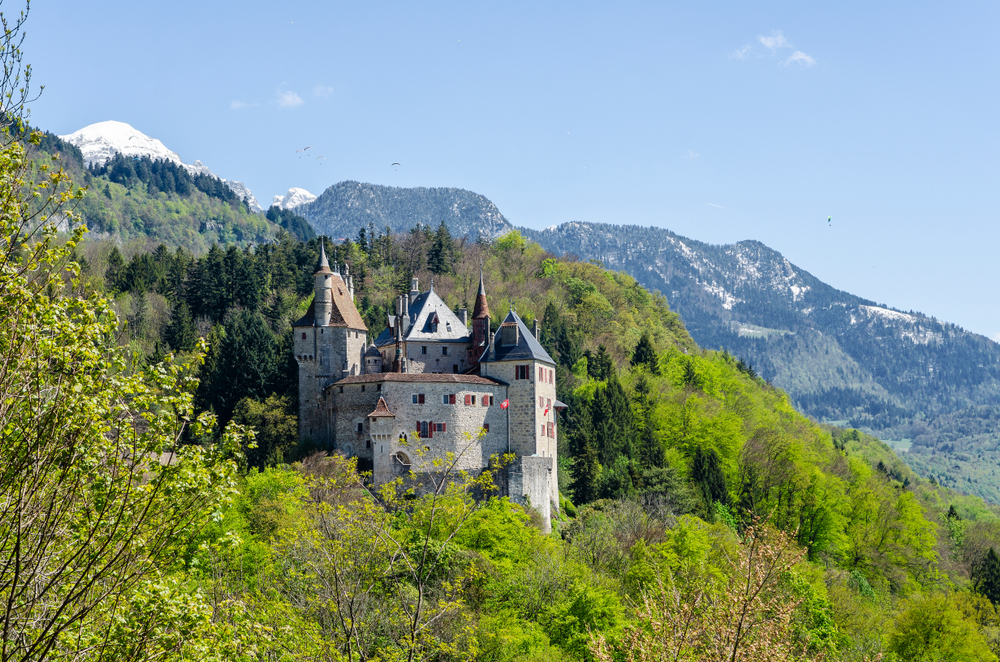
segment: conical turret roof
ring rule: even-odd
[[[483,273],[481,268],[480,282],[474,307],[473,314],[473,319],[487,318],[490,317],[490,313],[484,285]]]
[[[332,273],[325,251],[325,245],[323,240],[321,238],[321,250],[314,274],[323,272],[328,273]]]

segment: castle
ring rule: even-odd
[[[457,468],[475,473],[489,467],[491,457],[511,453],[516,459],[502,470],[498,480],[502,493],[519,503],[535,507],[549,528],[552,508],[558,509],[556,407],[565,407],[556,400],[555,362],[538,342],[538,323],[532,333],[512,308],[494,334],[482,274],[469,330],[467,310],[453,312],[433,290],[420,293],[417,278],[412,279],[409,295],[400,295],[386,329],[369,345],[367,328],[354,303],[354,286],[348,267],[331,269],[323,246],[314,275],[314,299],[306,314],[292,325],[299,378],[299,436],[348,457],[357,457],[360,469],[371,471],[376,486],[413,472],[419,473],[435,459],[450,453],[459,458]]]

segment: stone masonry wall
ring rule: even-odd
[[[504,386],[499,384],[441,383],[385,381],[360,384],[333,385],[326,390],[335,429],[334,448],[346,455],[372,460],[376,485],[397,477],[399,469],[392,456],[401,451],[415,471],[450,452],[459,456],[458,470],[477,470],[489,466],[490,456],[505,453],[507,448],[506,414],[499,407],[506,395]],[[419,421],[444,424],[445,430],[421,439],[414,428]],[[374,423],[366,416],[374,410],[380,396],[396,418],[377,419]],[[456,404],[444,404],[441,396],[456,395]],[[413,403],[413,395],[424,395],[424,404]],[[474,396],[476,404],[464,405],[466,395]],[[483,406],[483,396],[493,398],[493,406]],[[485,424],[489,426],[489,431],[478,437]],[[376,432],[379,442],[368,445]],[[359,422],[363,428],[361,433],[356,432]],[[386,428],[386,420],[391,421],[391,429]]]
[[[407,373],[432,373],[451,374],[465,372],[468,343],[418,342],[405,342],[403,352],[407,359]],[[447,347],[447,355],[442,354],[442,347]],[[395,350],[393,345],[391,351],[393,359]],[[422,348],[426,347],[427,354],[423,354]],[[391,368],[391,360],[389,366],[386,370]]]
[[[544,523],[543,532],[548,533],[551,529],[551,502],[552,484],[555,479],[554,468],[556,459],[552,457],[523,456],[518,458],[506,468],[506,495],[513,501],[522,505],[532,507],[542,516]]]
[[[299,438],[309,438],[322,447],[332,448],[335,434],[329,412],[329,404],[324,399],[324,388],[348,374],[360,374],[366,338],[366,332],[338,327],[294,327],[294,352],[299,369]]]
[[[511,448],[520,455],[556,458],[558,433],[557,418],[553,405],[556,399],[555,392],[554,365],[533,361],[500,361],[483,364],[481,370],[484,375],[507,382],[510,401]],[[550,499],[557,509],[559,501],[556,463],[553,463]],[[528,379],[515,379],[518,365],[529,366]],[[553,377],[551,384],[546,371],[552,371]],[[548,423],[552,423],[552,436],[548,435],[549,430]],[[545,413],[546,406],[550,410]],[[543,371],[540,376],[539,369]]]

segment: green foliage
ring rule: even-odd
[[[957,662],[984,662],[997,660],[997,656],[990,650],[974,622],[962,615],[951,596],[943,593],[932,593],[925,596],[916,597],[905,602],[888,636],[888,649],[902,660],[918,662],[941,660]]]
[[[254,447],[245,450],[248,466],[262,468],[266,465],[273,465],[283,463],[289,450],[298,442],[298,420],[293,404],[287,395],[280,397],[272,393],[265,399],[244,398],[236,405],[232,418],[235,422],[255,430]]]

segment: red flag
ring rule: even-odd
[[[509,405],[509,399],[505,399],[501,404],[501,409],[507,409]]]
[[[547,416],[547,415],[549,411],[549,407],[546,407],[544,411],[543,416]]]

